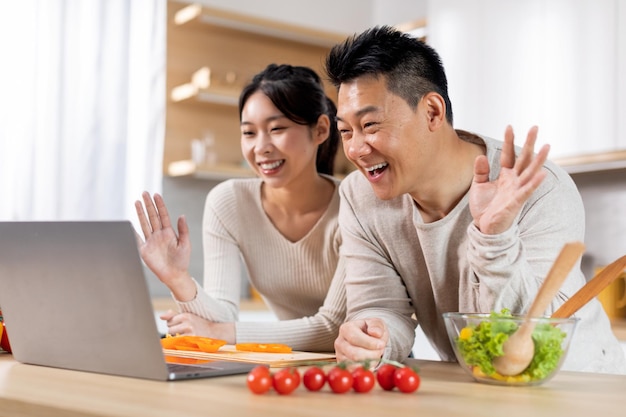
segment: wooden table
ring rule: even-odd
[[[48,368],[17,363],[10,354],[0,354],[0,416],[42,415],[47,417],[64,416],[149,416],[153,417],[234,416],[274,417],[285,416],[337,417],[398,416],[486,416],[529,417],[556,416],[581,417],[599,416],[606,417],[626,415],[626,376],[563,372],[541,387],[502,387],[476,383],[456,364],[426,361],[414,361],[419,365],[422,382],[419,390],[412,394],[384,391],[378,387],[366,394],[333,394],[326,385],[321,392],[309,392],[301,385],[292,395],[280,396],[274,392],[261,395],[252,394],[247,389],[244,375],[190,381],[160,382]]]

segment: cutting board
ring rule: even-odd
[[[165,349],[163,351],[166,356],[170,356],[203,360],[226,360],[252,363],[265,364],[271,367],[279,367],[300,366],[315,363],[329,363],[336,362],[336,356],[331,353],[320,353],[296,351],[289,353],[269,353],[257,352],[237,351],[234,345],[225,345],[220,348],[219,351],[212,353],[203,352]]]

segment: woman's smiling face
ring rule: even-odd
[[[315,161],[318,144],[314,140],[309,126],[297,124],[281,113],[267,96],[258,90],[250,96],[243,107],[241,117],[241,145],[242,153],[250,166],[256,173],[270,185],[276,187],[284,186],[307,170],[315,171]]]

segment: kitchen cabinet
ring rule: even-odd
[[[439,52],[446,67],[456,126],[500,139],[507,124],[512,124],[517,133],[517,142],[522,143],[529,126],[539,125],[538,144],[549,143],[551,147],[550,156],[572,173],[626,168],[626,118],[622,117],[626,112],[626,4],[619,0],[578,1],[535,0],[519,1],[484,0],[443,0],[430,3],[427,19],[429,43]]]
[[[242,88],[254,75],[271,63],[285,63],[308,66],[314,69],[323,77],[323,64],[325,56],[333,45],[343,40],[347,35],[316,30],[259,18],[196,4],[181,3],[169,0],[168,5],[167,46],[167,78],[166,131],[163,165],[165,175],[191,174],[201,177],[216,179],[252,175],[242,158],[239,141],[238,97]],[[340,174],[350,169],[341,149],[338,156],[336,172]],[[336,89],[328,83],[326,90],[330,98],[336,100]]]
[[[567,157],[555,158],[554,161],[565,169],[569,174],[578,174],[594,172],[617,170],[626,170],[626,143],[623,150],[619,150],[595,153],[581,153],[580,155]]]

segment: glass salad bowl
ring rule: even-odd
[[[451,312],[443,314],[445,325],[458,362],[477,382],[511,386],[529,386],[542,384],[554,376],[560,368],[566,356],[578,319],[573,317],[567,318],[559,318],[539,317],[531,319],[535,324],[532,336],[534,344],[534,354],[531,363],[520,374],[507,376],[499,374],[493,366],[493,359],[503,354],[502,345],[524,320],[523,316],[510,314],[505,310],[501,313],[465,313]]]

